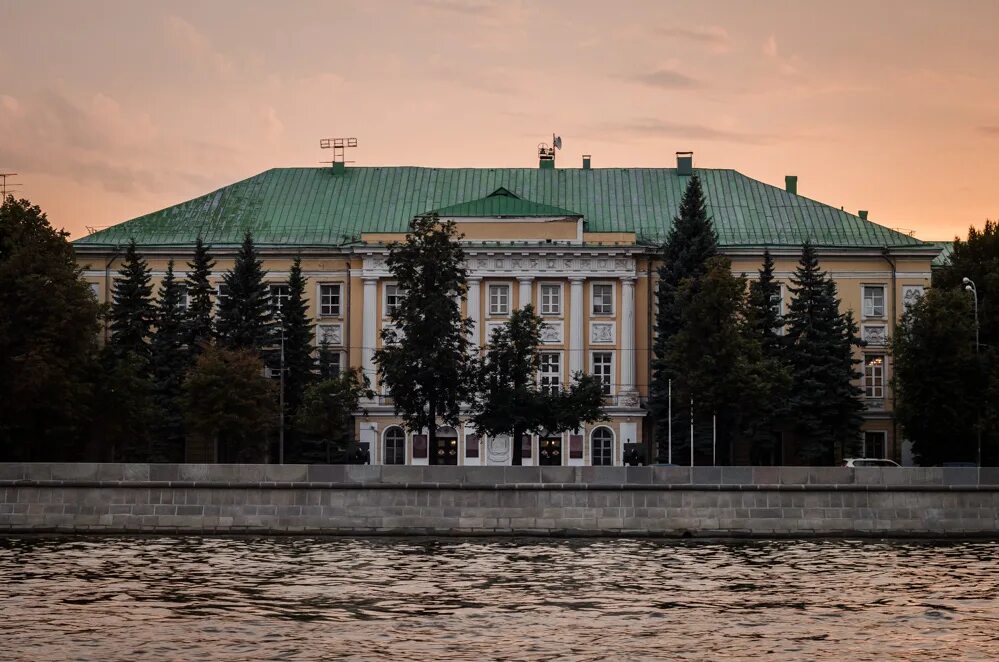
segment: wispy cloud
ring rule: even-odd
[[[216,49],[209,38],[194,25],[188,21],[178,16],[167,16],[164,22],[164,31],[167,43],[199,66],[209,65],[216,74],[224,76],[231,74],[235,65],[234,60]]]
[[[762,52],[764,56],[775,64],[780,72],[785,75],[793,75],[799,73],[802,63],[801,59],[797,55],[786,56],[781,53],[775,35],[771,34],[762,46]]]
[[[686,138],[705,141],[738,143],[743,144],[772,144],[783,138],[775,134],[725,129],[701,124],[678,122],[654,118],[640,118],[629,121],[605,124],[598,129],[603,132],[614,135],[622,139],[634,139],[654,137]]]
[[[651,30],[662,37],[683,39],[707,45],[711,47],[718,52],[728,51],[731,47],[731,38],[727,30],[719,26],[663,26]]]
[[[651,72],[634,76],[634,80],[650,86],[666,89],[689,89],[701,87],[701,82],[692,77],[669,68],[660,68]]]
[[[978,132],[983,133],[987,135],[999,137],[999,125],[983,125],[978,127],[977,128]]]

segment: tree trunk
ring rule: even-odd
[[[436,403],[432,399],[428,404],[428,453],[429,459],[428,464],[434,465],[437,464],[435,452],[436,453],[437,428],[436,423]]]
[[[513,446],[512,451],[512,466],[522,466],[522,438],[524,430],[523,430],[522,426],[515,424],[512,435],[512,442]]]

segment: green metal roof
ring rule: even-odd
[[[560,209],[559,214],[583,214],[589,232],[635,232],[642,243],[659,243],[666,237],[689,177],[678,175],[676,168],[618,168],[596,169],[352,167],[337,175],[329,168],[274,168],[192,200],[124,222],[75,241],[80,247],[124,244],[132,238],[144,246],[190,246],[198,235],[213,246],[238,245],[248,229],[259,245],[327,246],[355,242],[362,232],[405,232],[412,217],[435,209],[441,212],[464,206],[521,204],[502,200],[483,204],[484,199],[501,187],[517,193],[526,203]],[[835,208],[766,184],[729,169],[695,169],[705,191],[710,212],[722,246],[796,246],[808,240],[819,246],[857,248],[924,246],[923,242]]]
[[[938,248],[940,252],[931,262],[931,268],[938,268],[946,266],[950,263],[951,256],[953,252],[954,242],[952,241],[933,241],[927,243]]]
[[[434,211],[441,217],[473,218],[494,217],[512,217],[516,218],[582,216],[582,214],[558,207],[535,202],[521,198],[504,187],[500,187],[485,197],[470,201],[448,206]]]

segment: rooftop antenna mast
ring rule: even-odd
[[[8,194],[8,190],[22,186],[18,183],[7,183],[7,177],[14,177],[18,175],[18,173],[9,172],[11,173],[0,173],[0,198],[5,199]]]
[[[352,163],[355,161],[345,161],[345,148],[356,148],[358,145],[357,138],[350,138],[321,138],[320,143],[320,149],[333,149],[333,157],[332,161],[322,161],[321,163],[333,165],[338,164]]]

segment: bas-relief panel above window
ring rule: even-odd
[[[615,326],[614,322],[591,322],[590,327],[590,344],[613,344],[615,341]]]

